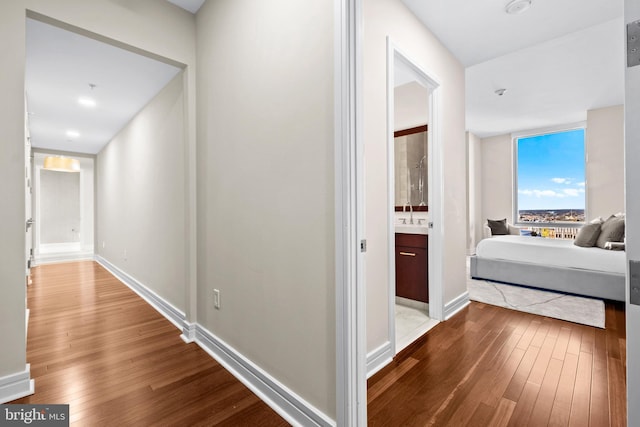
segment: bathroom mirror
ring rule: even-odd
[[[394,67],[394,150],[395,210],[399,211],[409,203],[414,211],[428,211],[428,153],[427,149],[429,108],[428,107],[429,91],[422,83],[416,80],[415,75],[402,61],[397,61]]]
[[[414,211],[426,211],[428,198],[427,189],[428,167],[427,156],[427,125],[424,125],[394,132],[394,162],[395,184],[395,202],[396,210],[402,210],[403,206],[410,204]]]

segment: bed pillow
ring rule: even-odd
[[[507,235],[509,234],[509,230],[506,222],[506,218],[502,220],[492,220],[488,219],[487,222],[488,225],[491,230],[492,235]]]
[[[599,222],[592,223],[586,224],[580,228],[576,237],[574,241],[574,245],[582,247],[593,247],[596,243],[601,232],[601,223]]]
[[[624,217],[618,217],[611,215],[601,226],[601,232],[596,241],[596,246],[604,249],[607,242],[622,242],[624,238],[625,230],[625,221]]]

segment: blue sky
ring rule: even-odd
[[[585,209],[585,168],[584,129],[578,129],[569,131],[523,138],[518,138],[518,210],[551,209]]]

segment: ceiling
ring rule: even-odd
[[[587,110],[624,103],[624,63],[623,0],[532,0],[532,8],[520,14],[510,15],[503,10],[510,0],[402,0],[413,12],[453,54],[466,68],[466,117],[467,129],[481,137],[570,123],[585,120]],[[503,96],[496,95],[495,91],[502,88],[507,89]]]
[[[205,0],[166,0],[194,14],[197,12],[204,3]]]
[[[33,19],[27,19],[27,48],[25,81],[30,134],[32,146],[36,148],[96,154],[108,143],[181,69]],[[86,107],[79,103],[80,96],[95,100],[95,107]],[[91,89],[90,84],[94,84],[95,88]]]

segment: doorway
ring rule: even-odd
[[[56,170],[45,168],[45,159],[53,157],[57,158],[61,153],[35,151],[33,156],[34,166],[34,218],[35,222],[34,255],[35,264],[85,259],[92,259],[94,254],[94,159],[90,157],[82,157],[75,153],[72,158],[78,161],[79,170],[73,172]]]
[[[439,81],[411,60],[388,37],[387,42],[387,82],[388,86],[387,111],[388,142],[387,147],[389,178],[388,192],[389,256],[389,328],[393,354],[397,354],[442,320],[443,309],[442,286],[441,228],[433,225],[441,223],[441,189],[439,101]]]

